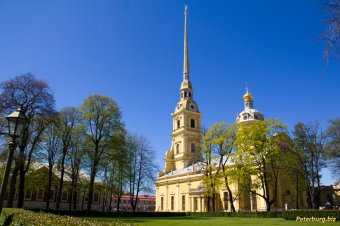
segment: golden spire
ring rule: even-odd
[[[253,97],[251,93],[249,93],[248,89],[248,85],[246,81],[246,94],[243,96],[244,100],[245,101],[254,99],[253,98]]]
[[[189,72],[190,74],[189,65],[188,46],[188,42],[187,25],[187,5],[185,5],[184,18],[184,56],[183,73],[183,80],[189,80]]]

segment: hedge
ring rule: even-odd
[[[183,212],[124,212],[126,211],[112,212],[92,211],[89,213],[85,211],[77,210],[51,210],[53,209],[48,210],[34,209],[29,209],[30,211],[37,212],[43,212],[55,214],[60,215],[65,215],[77,217],[106,217],[110,218],[129,217],[170,217],[187,216],[187,213]]]
[[[134,212],[136,213],[123,211],[117,212],[109,212],[91,211],[89,214],[85,211],[74,210],[68,211],[70,210],[50,210],[30,209],[30,210],[38,212],[42,211],[55,214],[62,215],[66,215],[80,217],[88,216],[89,217],[106,217],[110,218],[121,217],[181,217],[185,216],[200,217],[249,217],[272,218],[281,218],[283,213],[279,211],[261,212],[249,212],[251,211],[245,212]]]
[[[282,216],[282,212],[280,211],[270,211],[268,212],[264,211],[258,212],[252,211],[247,211],[243,212],[193,212],[187,213],[187,216],[209,217],[235,217],[254,218],[281,218]]]
[[[336,221],[340,221],[340,210],[291,210],[287,211],[283,211],[282,213],[282,217],[287,220],[296,220],[298,216],[300,218],[306,217],[304,218],[313,218],[311,217],[318,218],[326,218],[331,217],[336,218]]]
[[[87,226],[127,226],[132,224],[123,223],[117,220],[113,220],[112,222],[106,222],[90,221],[79,218],[72,217],[68,216],[64,216],[56,215],[48,213],[41,213],[20,209],[3,209],[1,216],[1,220],[0,225],[11,225],[20,226],[29,225],[40,226],[49,225],[54,226],[52,225],[65,226],[80,226],[78,225]]]

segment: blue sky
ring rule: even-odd
[[[0,8],[0,81],[8,80],[21,73],[32,72],[39,78],[48,82],[54,92],[58,110],[67,106],[80,106],[87,96],[97,93],[109,96],[117,101],[123,112],[123,120],[129,131],[147,136],[156,152],[155,158],[162,169],[164,155],[171,145],[172,120],[170,115],[179,99],[179,90],[182,77],[183,51],[183,17],[184,5],[188,4],[189,51],[191,78],[195,94],[195,98],[203,115],[203,126],[208,127],[215,122],[222,121],[233,123],[237,113],[242,111],[246,80],[254,97],[254,106],[264,113],[266,118],[278,118],[284,121],[291,130],[297,121],[307,122],[319,120],[325,127],[327,120],[339,117],[340,109],[339,99],[340,69],[339,61],[332,59],[326,72],[322,60],[324,44],[319,40],[320,34],[324,29],[322,21],[325,17],[325,0],[237,1],[130,0],[103,0],[17,1],[1,0]],[[330,184],[333,180],[327,171],[324,176],[324,182]]]

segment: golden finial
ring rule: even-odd
[[[245,101],[248,100],[252,100],[253,98],[251,94],[252,93],[249,93],[247,80],[246,82],[246,93],[243,97]]]

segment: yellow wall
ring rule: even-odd
[[[202,179],[202,174],[197,171],[190,166],[187,173],[182,171],[179,175],[174,172],[174,175],[168,174],[158,178],[156,182],[156,211],[173,212],[206,212],[207,197],[205,197]],[[278,209],[282,211],[287,203],[289,209],[295,208],[295,200],[296,194],[293,187],[291,186],[282,179],[280,179],[278,185],[278,196],[276,201],[272,206],[272,210]],[[234,204],[236,211],[241,210],[266,211],[266,204],[263,198],[257,195],[255,198],[256,200],[256,205],[255,207],[250,194],[241,194],[239,198],[234,201]],[[230,204],[228,202],[228,209],[225,209],[224,194],[227,190],[223,185],[217,195],[215,203],[216,211],[231,211]],[[301,192],[300,197],[300,208],[306,208],[307,206],[304,196]],[[233,184],[229,186],[235,195],[238,190],[237,185]],[[184,210],[182,207],[182,196],[185,196]],[[173,207],[171,204],[171,197],[173,197]],[[261,190],[257,190],[258,193],[263,194]],[[161,208],[162,202],[163,197],[163,209]],[[254,176],[252,180],[256,179]]]

